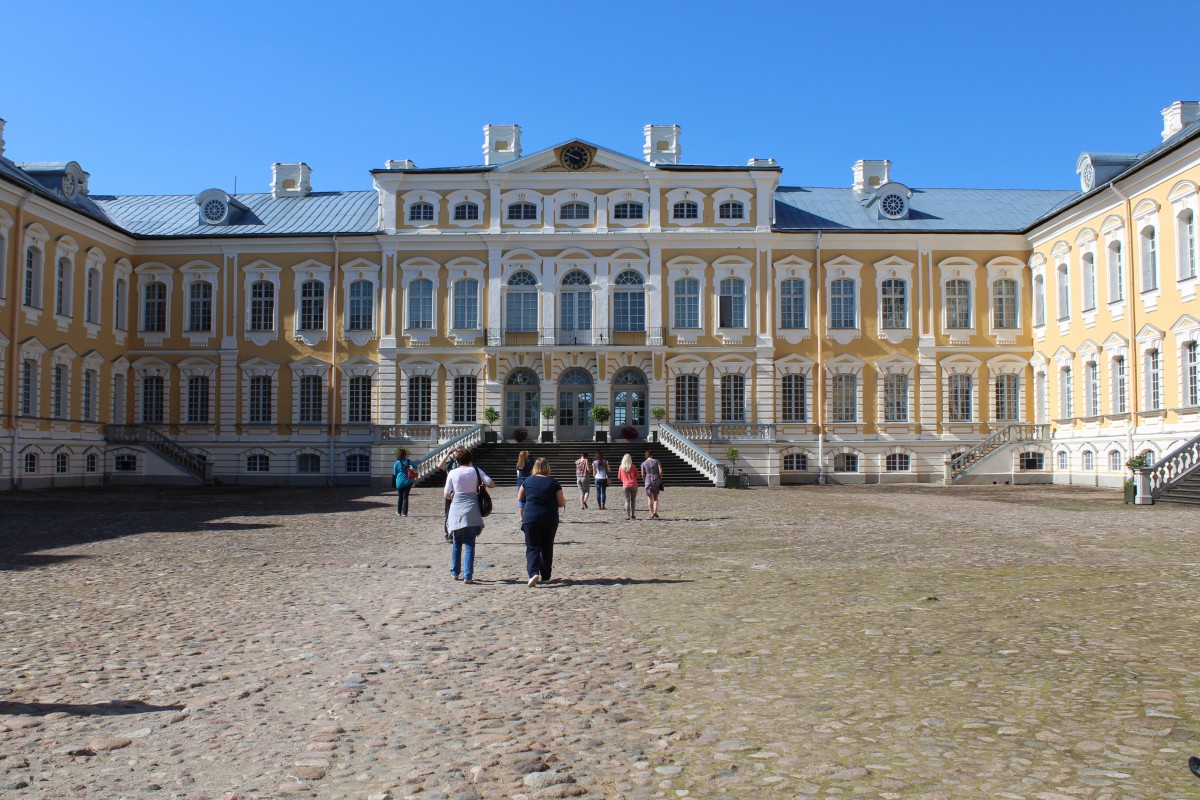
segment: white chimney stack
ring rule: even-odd
[[[306,163],[300,163],[273,163],[272,168],[271,194],[276,198],[287,197],[304,197],[312,192],[310,180],[312,170]]]
[[[0,119],[0,156],[4,155],[5,143],[3,136],[4,130],[6,123],[5,119]]]
[[[1200,102],[1194,101],[1176,101],[1162,111],[1163,121],[1162,137],[1164,141],[1189,126],[1200,120]]]
[[[887,160],[858,160],[853,166],[853,190],[860,193],[872,191],[890,180],[890,170],[891,162]]]
[[[519,125],[495,125],[489,124],[484,126],[485,141],[483,145],[484,164],[490,166],[505,164],[520,158],[522,153],[520,140],[521,134],[521,129]]]
[[[681,147],[680,142],[681,128],[677,125],[658,125],[646,124],[644,128],[645,140],[643,150],[645,160],[651,164],[679,164],[681,160]]]

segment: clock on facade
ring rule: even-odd
[[[583,169],[589,165],[591,161],[591,154],[589,150],[581,145],[576,144],[565,147],[560,153],[559,158],[560,164],[564,167],[571,170],[579,170]]]

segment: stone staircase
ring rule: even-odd
[[[1200,505],[1200,436],[1196,436],[1165,456],[1161,461],[1144,471],[1152,496],[1157,501]]]
[[[210,465],[202,458],[197,456],[150,424],[109,424],[106,429],[106,439],[109,445],[130,445],[148,448],[176,467],[184,474],[201,483],[211,483]]]
[[[1019,423],[1006,425],[998,430],[986,439],[953,459],[948,466],[947,483],[954,483],[967,474],[976,466],[982,463],[1002,447],[1033,443],[1042,444],[1049,439],[1049,426],[1042,424],[1027,424]]]
[[[1158,499],[1159,502],[1178,503],[1196,505],[1200,505],[1200,470],[1192,472],[1169,488],[1164,490]]]
[[[641,465],[646,450],[650,450],[663,466],[664,484],[667,488],[679,486],[713,487],[713,482],[663,445],[642,440],[625,441],[603,444],[593,442],[539,443],[527,441],[523,443],[486,444],[474,450],[474,464],[494,479],[498,487],[516,486],[515,466],[519,451],[528,449],[532,458],[544,457],[550,460],[553,476],[561,482],[568,491],[572,488],[575,478],[574,463],[585,450],[593,460],[597,451],[602,452],[612,468],[610,483],[617,483],[616,470],[625,453],[633,455],[635,465]],[[436,471],[418,484],[424,486],[432,486],[444,482],[444,473]]]

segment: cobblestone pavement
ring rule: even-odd
[[[1124,508],[1114,492],[1048,487],[892,487],[730,491],[674,488],[663,494],[663,520],[626,522],[618,504],[606,511],[569,509],[559,535],[555,583],[528,589],[510,489],[496,492],[497,510],[481,538],[476,586],[450,580],[437,491],[414,493],[412,517],[397,519],[391,496],[361,491],[117,491],[0,494],[0,794],[14,798],[328,798],[446,800],[506,798],[1009,798],[1013,800],[1127,800],[1200,797],[1185,758],[1200,747],[1200,508]]]

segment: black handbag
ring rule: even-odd
[[[482,481],[479,469],[475,468],[477,479],[477,484],[478,503],[481,516],[486,517],[492,513],[493,509],[493,502],[491,497]]]

